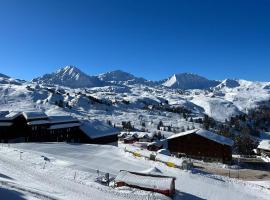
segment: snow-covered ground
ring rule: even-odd
[[[180,74],[174,77],[174,83],[180,87],[166,87],[158,82],[153,83],[121,71],[110,72],[96,77],[86,75],[77,68],[68,66],[56,72],[38,79],[33,82],[20,81],[2,76],[0,80],[0,110],[33,110],[40,109],[45,110],[48,114],[53,113],[61,114],[62,113],[74,115],[81,118],[98,118],[104,120],[110,120],[116,124],[121,124],[122,120],[135,122],[135,128],[141,128],[140,121],[143,120],[147,122],[146,130],[155,127],[160,120],[164,120],[169,125],[186,128],[193,125],[183,122],[183,119],[178,114],[148,109],[154,106],[158,106],[162,104],[169,107],[182,107],[192,111],[195,116],[201,116],[206,114],[220,121],[223,121],[228,118],[255,107],[262,103],[269,103],[270,95],[270,82],[254,82],[242,80],[233,80],[227,79],[221,82],[211,81],[199,76],[190,74]],[[65,106],[67,103],[72,109],[62,109],[55,105],[58,101],[63,101]],[[201,89],[189,89],[193,87],[189,84],[195,84],[197,88],[203,83],[213,87]],[[89,95],[105,102],[101,104],[89,99]],[[79,88],[67,87],[72,83],[76,83]],[[186,91],[179,90],[185,84]]]
[[[74,145],[62,143],[44,143],[40,144],[34,143],[20,144],[5,145],[0,146],[0,176],[1,192],[6,195],[16,195],[18,200],[22,197],[28,199],[131,199],[149,199],[152,194],[147,192],[143,192],[138,190],[122,189],[116,189],[101,185],[95,182],[97,174],[96,170],[98,169],[102,172],[109,172],[112,176],[116,175],[119,170],[124,169],[134,171],[146,171],[154,167],[158,168],[164,175],[175,176],[177,193],[175,199],[193,200],[194,199],[241,199],[246,200],[253,199],[269,199],[270,191],[268,186],[246,182],[215,175],[200,173],[198,171],[190,172],[168,167],[163,164],[141,158],[135,158],[130,154],[123,151],[120,147],[95,145]],[[167,197],[157,194],[155,199],[167,199]],[[50,160],[45,162],[44,157]]]

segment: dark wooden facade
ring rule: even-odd
[[[117,133],[109,135],[100,136],[100,137],[91,138],[91,136],[89,136],[84,132],[82,130],[78,130],[73,136],[72,139],[75,141],[73,142],[83,143],[98,144],[102,144],[117,143],[118,139],[118,135]]]
[[[6,117],[9,112],[3,114],[0,118],[0,142],[68,142],[85,143],[100,144],[117,143],[118,139],[118,133],[109,132],[105,134],[101,132],[101,136],[94,134],[100,130],[91,131],[93,133],[87,133],[81,130],[80,127],[81,123],[78,119],[67,116],[58,116],[48,117],[45,113],[39,112],[18,113],[12,117]],[[92,137],[90,136],[95,135]]]
[[[232,159],[232,147],[228,145],[225,145],[209,139],[201,136],[194,133],[195,134],[189,134],[177,137],[170,139],[168,139],[168,148],[170,152],[176,155],[183,154],[184,154],[189,157],[201,159],[209,161],[221,161],[225,163],[230,163]]]
[[[17,114],[17,115],[11,118],[4,118],[0,119],[0,141],[5,143],[9,141],[10,140],[21,138],[22,141],[27,141],[27,133],[28,133],[26,121],[22,114]]]

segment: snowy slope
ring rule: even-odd
[[[87,199],[139,199],[149,199],[151,193],[128,189],[122,190],[104,186],[94,182],[97,175],[96,170],[99,169],[100,173],[109,172],[113,177],[121,169],[141,172],[156,168],[162,174],[176,177],[176,186],[177,192],[174,198],[176,200],[206,199],[211,200],[225,200],[229,199],[246,200],[254,200],[259,199],[264,200],[268,199],[270,192],[268,188],[247,182],[215,175],[208,174],[202,174],[198,171],[190,172],[168,167],[164,164],[139,158],[135,158],[130,154],[124,152],[120,147],[93,145],[83,145],[55,144],[29,144],[14,144],[9,148],[6,146],[0,148],[0,174],[1,186],[10,190],[14,190],[24,195],[29,199],[39,198],[48,199],[76,199],[80,200]],[[156,194],[154,199],[168,199],[166,196]],[[48,158],[50,161],[45,164],[44,157]],[[22,152],[22,157],[20,160],[20,152]]]
[[[109,72],[102,74],[101,74],[97,77],[102,81],[104,81],[110,83],[124,85],[142,84],[148,85],[150,84],[154,84],[154,83],[143,78],[139,78],[129,73],[120,70],[117,70]]]
[[[90,87],[102,86],[103,84],[97,77],[93,76],[89,76],[84,73],[77,68],[73,66],[67,66],[65,67],[60,69],[56,72],[51,74],[47,74],[42,77],[34,79],[33,78],[33,82],[46,84],[51,85],[58,85],[65,86],[73,88],[77,88]]]
[[[213,87],[219,84],[219,82],[206,79],[206,78],[194,74],[186,73],[182,73],[180,74],[175,74],[162,84],[164,85],[164,86],[176,89],[204,89],[208,88]]]
[[[232,116],[245,112],[262,104],[270,104],[270,82],[256,82],[241,80],[233,80],[227,79],[223,81],[215,87],[204,89],[191,89],[183,91],[173,88],[174,86],[185,86],[185,88],[198,86],[201,79],[203,88],[213,82],[195,75],[187,74],[179,77],[185,77],[188,79],[181,79],[176,75],[169,80],[166,84],[172,88],[149,84],[149,82],[119,70],[94,77],[90,77],[74,67],[65,67],[57,72],[34,80],[36,82],[24,82],[9,78],[0,78],[0,110],[43,110],[47,112],[59,112],[69,115],[71,112],[74,116],[84,119],[92,118],[105,121],[110,120],[114,123],[120,126],[122,121],[134,121],[136,129],[141,129],[140,121],[135,120],[142,116],[152,125],[148,129],[154,130],[157,123],[161,120],[173,125],[186,128],[191,125],[182,121],[178,114],[155,110],[151,110],[153,106],[158,107],[161,105],[165,108],[180,107],[191,111],[195,117],[200,117],[206,114],[220,121],[224,121]],[[73,107],[70,109],[62,108],[58,107],[59,103]]]

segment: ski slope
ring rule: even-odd
[[[135,158],[130,153],[125,153],[121,147],[94,145],[74,145],[62,143],[44,143],[40,144],[34,143],[23,143],[19,144],[13,144],[9,147],[6,145],[0,147],[0,180],[2,190],[21,194],[26,199],[103,199],[149,199],[150,193],[138,190],[124,189],[116,189],[98,184],[94,181],[97,175],[97,168],[102,172],[109,172],[112,176],[116,175],[119,170],[124,169],[134,171],[146,171],[154,167],[158,168],[164,175],[175,176],[177,193],[174,199],[194,200],[201,199],[208,199],[212,200],[221,199],[236,199],[251,200],[258,199],[267,200],[270,194],[269,188],[260,185],[219,176],[201,173],[198,171],[189,172],[168,167],[163,164],[139,158]],[[162,195],[156,194],[156,199],[169,199]],[[45,162],[44,157],[50,161]]]

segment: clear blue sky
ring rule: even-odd
[[[96,74],[116,69],[120,69],[153,80],[162,79],[174,73],[187,72],[197,73],[212,79],[223,79],[227,77],[253,80],[270,81],[270,0],[264,0],[180,0],[72,0],[0,0],[0,72],[18,78],[29,80],[37,76],[54,71],[60,67],[71,64],[75,65],[88,74]]]

